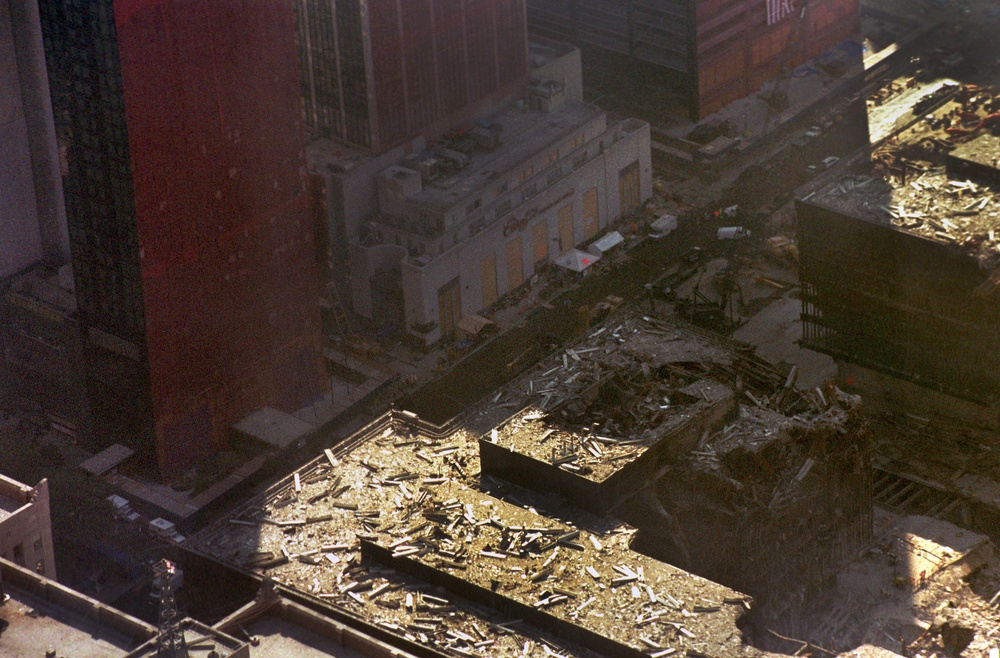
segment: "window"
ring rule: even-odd
[[[523,182],[530,178],[534,173],[533,165],[529,165],[521,172],[520,181]]]

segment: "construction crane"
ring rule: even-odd
[[[163,559],[154,565],[154,587],[159,587],[159,617],[156,658],[189,658],[184,632],[181,625],[175,597],[175,591],[180,585],[184,573],[171,561]]]
[[[766,133],[776,115],[789,106],[788,91],[792,76],[792,71],[788,70],[787,63],[793,52],[798,52],[803,33],[802,26],[804,25],[807,12],[808,0],[802,0],[800,11],[791,28],[785,48],[783,49],[777,77],[769,93],[761,95],[767,106],[767,110],[762,133]]]

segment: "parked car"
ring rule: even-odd
[[[751,232],[743,226],[730,226],[726,227],[720,227],[717,231],[717,240],[735,240],[745,238],[750,236]]]

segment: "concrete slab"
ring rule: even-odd
[[[837,366],[833,359],[826,355],[799,347],[797,341],[802,338],[801,301],[787,295],[774,303],[766,307],[733,333],[734,339],[754,345],[760,356],[775,365],[785,364],[798,367],[799,372],[796,386],[803,390],[812,388],[837,375]]]
[[[897,524],[901,575],[913,586],[919,586],[929,578],[941,571],[952,570],[960,576],[967,575],[990,560],[993,555],[992,545],[986,536],[963,529],[944,521],[924,516],[909,516],[900,518]]]
[[[135,639],[96,622],[93,616],[72,611],[19,589],[8,586],[7,593],[12,597],[0,610],[0,656],[42,656],[50,649],[60,656],[72,656],[76,658],[120,658],[139,644]]]

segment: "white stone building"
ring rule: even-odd
[[[332,218],[331,245],[346,239],[349,277],[345,283],[353,310],[376,326],[393,325],[430,344],[453,331],[463,315],[476,314],[526,282],[544,265],[566,251],[601,236],[610,224],[639,208],[651,194],[650,127],[634,118],[611,123],[603,112],[582,102],[578,51],[566,46],[532,45],[533,78],[527,101],[516,101],[464,131],[457,132],[430,147],[422,143],[372,159],[312,151],[313,172],[334,172],[335,186],[327,182],[327,201]]]

